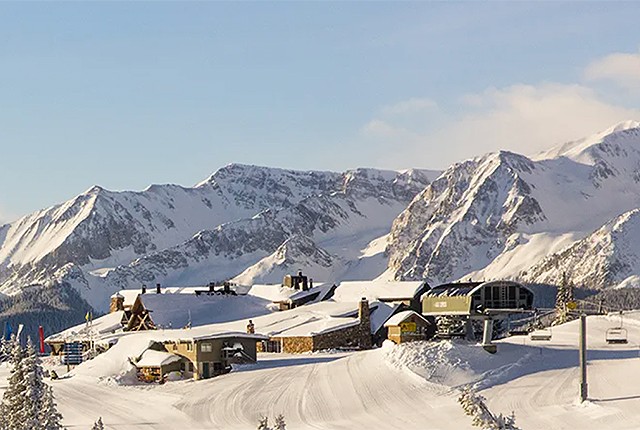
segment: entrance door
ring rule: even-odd
[[[203,379],[210,378],[211,374],[210,373],[210,363],[208,362],[203,362],[202,365],[202,373]]]

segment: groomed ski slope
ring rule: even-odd
[[[471,429],[471,422],[456,402],[457,386],[475,384],[493,411],[506,414],[515,411],[517,424],[524,429],[640,429],[640,312],[624,318],[630,340],[628,345],[610,346],[604,340],[606,328],[619,324],[619,317],[588,317],[590,400],[582,405],[577,402],[578,382],[577,321],[553,329],[551,342],[531,342],[527,337],[515,337],[499,342],[499,353],[491,356],[477,346],[459,342],[417,343],[399,347],[386,345],[378,350],[352,353],[288,355],[262,353],[259,364],[242,367],[227,375],[204,381],[183,381],[157,385],[124,386],[116,384],[112,378],[98,378],[89,372],[72,372],[73,376],[52,382],[67,428],[89,428],[100,415],[109,429],[255,429],[260,416],[284,413],[289,429]]]

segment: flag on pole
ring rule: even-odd
[[[24,325],[19,323],[18,328],[16,335],[16,338],[19,342],[20,340],[20,336],[22,331],[24,327]]]

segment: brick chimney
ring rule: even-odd
[[[115,293],[115,294],[111,296],[110,308],[109,312],[112,313],[119,311],[124,310],[124,296],[118,292]]]
[[[360,300],[358,308],[359,328],[359,347],[362,349],[368,349],[372,347],[371,323],[370,316],[370,310],[368,301],[365,296]]]

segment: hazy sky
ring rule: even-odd
[[[195,184],[226,163],[237,162],[290,168],[338,170],[361,166],[399,169],[409,167],[444,168],[455,161],[503,148],[528,154],[608,127],[624,119],[640,119],[640,31],[638,25],[640,2],[473,2],[462,3],[442,2],[308,2],[234,2],[67,2],[0,2],[0,222],[70,198],[96,183],[110,189],[142,189],[151,183]]]

